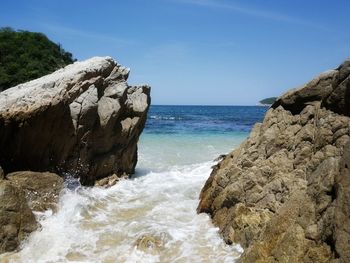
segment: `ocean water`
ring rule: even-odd
[[[243,251],[238,245],[227,246],[220,237],[217,228],[213,226],[208,215],[196,213],[199,193],[211,171],[211,166],[215,164],[214,159],[238,146],[247,136],[254,123],[261,121],[267,109],[266,107],[218,106],[151,106],[146,126],[139,143],[139,159],[135,175],[130,180],[122,180],[113,187],[106,189],[67,186],[61,194],[58,212],[54,214],[50,211],[35,215],[39,218],[42,228],[31,235],[23,244],[20,252],[0,256],[0,262],[23,262],[27,263],[54,262],[173,262],[233,262]],[[145,236],[149,237],[156,242],[150,244],[150,248],[142,249],[137,247],[137,242]]]

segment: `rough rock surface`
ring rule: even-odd
[[[33,231],[37,229],[39,225],[36,221],[35,217],[32,211],[43,211],[49,209],[55,210],[59,194],[63,187],[63,179],[56,174],[50,173],[43,173],[24,171],[22,172],[17,172],[6,175],[3,179],[0,179],[0,253],[9,252],[17,249],[21,241],[22,241]]]
[[[18,188],[23,190],[28,204],[31,210],[36,211],[44,211],[50,209],[55,211],[57,208],[57,204],[59,195],[63,187],[63,178],[56,174],[47,172],[39,173],[41,172],[22,171],[14,172],[6,175],[6,179],[8,179],[12,184]]]
[[[31,232],[37,229],[37,224],[35,218],[26,201],[22,190],[14,186],[7,180],[0,180],[0,249],[0,253],[12,251],[16,249],[19,245],[22,240]]]
[[[236,149],[215,166],[201,193],[198,212],[205,212],[211,215],[215,224],[219,227],[224,239],[228,243],[240,243],[245,250],[239,262],[350,262],[350,116],[350,61],[346,61],[339,68],[322,74],[301,88],[288,92],[277,100],[268,111],[262,124],[256,124],[248,138]]]
[[[122,67],[109,57],[95,57],[88,60],[75,63],[44,77],[17,86],[0,93],[0,164],[6,172],[22,170],[43,171],[51,171],[61,173],[69,173],[81,178],[81,184],[92,185],[95,180],[114,174],[133,173],[137,160],[137,141],[144,127],[147,113],[150,103],[150,88],[146,86],[130,87],[126,82],[129,73],[129,69]]]

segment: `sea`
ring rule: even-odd
[[[211,172],[212,167],[217,161],[219,155],[228,153],[238,146],[248,135],[254,124],[261,121],[268,108],[263,106],[162,106],[152,105],[149,112],[146,126],[140,138],[138,149],[138,162],[135,175],[130,179],[123,179],[113,186],[107,189],[95,187],[89,188],[80,186],[77,181],[68,180],[65,188],[60,197],[58,213],[47,211],[43,213],[35,213],[41,224],[41,229],[35,232],[23,243],[20,252],[0,256],[0,262],[48,263],[66,262],[116,263],[121,262],[139,263],[158,262],[234,262],[244,250],[238,245],[226,245],[220,237],[219,229],[213,225],[208,214],[196,214],[200,191]],[[146,247],[139,246],[140,240],[145,240]]]

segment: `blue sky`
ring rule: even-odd
[[[0,26],[10,26],[16,29],[23,29],[45,33],[52,41],[61,43],[66,50],[72,52],[77,59],[82,60],[94,56],[111,56],[122,64],[131,68],[129,84],[149,83],[152,87],[152,104],[195,104],[218,105],[254,105],[262,98],[279,95],[289,88],[299,86],[321,72],[337,66],[350,55],[349,15],[350,1],[302,0],[285,1],[259,0],[245,1],[223,0],[129,0],[125,1],[59,0],[42,1],[36,0],[2,0],[1,7]]]

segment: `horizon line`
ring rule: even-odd
[[[151,106],[205,106],[222,107],[235,107],[233,106],[242,107],[269,107],[272,105],[260,104],[241,105],[237,104],[233,105],[234,104],[219,104],[221,105],[213,104],[152,104],[151,102]]]

